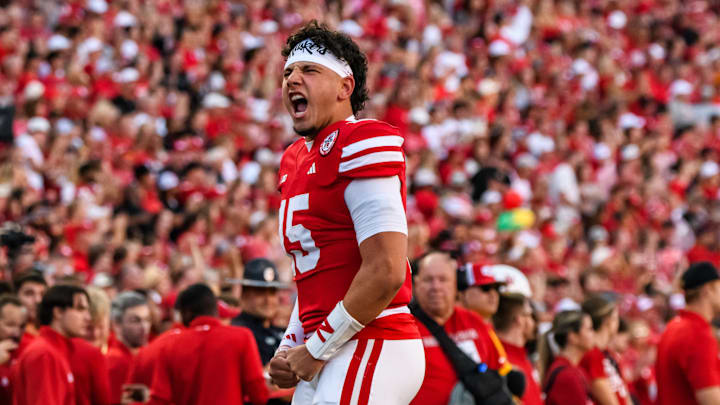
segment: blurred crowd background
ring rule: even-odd
[[[50,284],[71,280],[102,289],[111,297],[124,290],[144,289],[156,305],[154,331],[160,333],[176,293],[195,282],[206,282],[237,311],[243,263],[262,256],[276,263],[282,281],[291,281],[290,266],[278,240],[276,174],[282,150],[296,138],[281,101],[282,44],[289,33],[315,18],[350,35],[368,55],[370,99],[361,117],[382,119],[398,127],[405,137],[408,184],[409,255],[412,259],[433,248],[451,253],[459,264],[506,264],[519,269],[529,278],[537,320],[547,323],[558,310],[572,308],[590,292],[614,291],[631,340],[626,357],[630,382],[653,362],[648,352],[674,310],[685,305],[675,280],[690,262],[708,261],[720,266],[718,227],[720,212],[720,2],[687,0],[383,0],[379,1],[197,0],[142,0],[4,1],[0,10],[0,220],[3,224],[0,266],[6,282],[29,270],[40,272]],[[282,327],[290,312],[294,293],[282,289],[276,324]]]

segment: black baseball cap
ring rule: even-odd
[[[697,288],[709,282],[720,279],[720,276],[715,266],[709,262],[698,262],[693,264],[682,274],[682,289],[687,290]]]
[[[279,281],[279,274],[276,267],[273,262],[265,258],[257,258],[249,261],[245,266],[244,277],[236,282],[244,286],[264,288],[289,288],[288,284]]]

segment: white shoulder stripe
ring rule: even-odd
[[[403,162],[404,158],[403,153],[399,151],[383,151],[379,152],[376,152],[365,155],[340,163],[339,168],[339,173],[345,172],[364,166],[381,163],[392,162]]]
[[[342,152],[341,159],[367,149],[379,147],[398,147],[402,146],[404,139],[400,136],[378,136],[355,142],[342,148]]]

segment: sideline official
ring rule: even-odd
[[[245,267],[244,277],[239,283],[243,285],[242,294],[242,313],[233,319],[231,324],[235,326],[242,326],[251,330],[257,343],[262,363],[266,365],[274,355],[283,337],[284,329],[272,325],[272,319],[277,315],[279,303],[278,298],[278,289],[289,287],[284,283],[280,282],[278,272],[275,266],[269,259],[259,258],[248,262]]]

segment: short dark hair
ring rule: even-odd
[[[19,274],[13,281],[14,289],[17,293],[25,283],[32,282],[46,286],[47,286],[47,282],[41,272],[34,270],[30,270]]]
[[[525,303],[525,299],[521,297],[509,296],[501,294],[497,312],[492,317],[493,324],[495,329],[500,332],[505,332],[510,328],[516,316],[518,316],[524,309]]]
[[[184,290],[179,294],[175,303],[175,309],[179,310],[183,317],[183,323],[189,324],[195,317],[202,316],[217,316],[217,298],[211,289],[206,284],[198,283],[190,286]]]
[[[4,294],[0,295],[0,315],[2,312],[3,308],[7,305],[13,305],[18,307],[22,307],[23,306],[21,301],[19,300],[17,296],[10,294]]]
[[[75,295],[82,294],[89,300],[89,296],[84,288],[70,284],[60,284],[52,287],[47,290],[38,308],[38,320],[41,325],[50,325],[53,320],[53,311],[56,307],[64,309],[73,307]]]
[[[354,115],[363,110],[365,102],[368,100],[368,91],[366,82],[367,78],[368,64],[367,58],[357,45],[350,37],[343,33],[329,29],[325,24],[318,23],[316,20],[312,20],[300,29],[287,38],[286,45],[282,50],[282,56],[287,58],[296,45],[307,39],[311,39],[315,44],[323,46],[338,58],[346,61],[352,70],[355,83],[354,89],[350,99]]]

